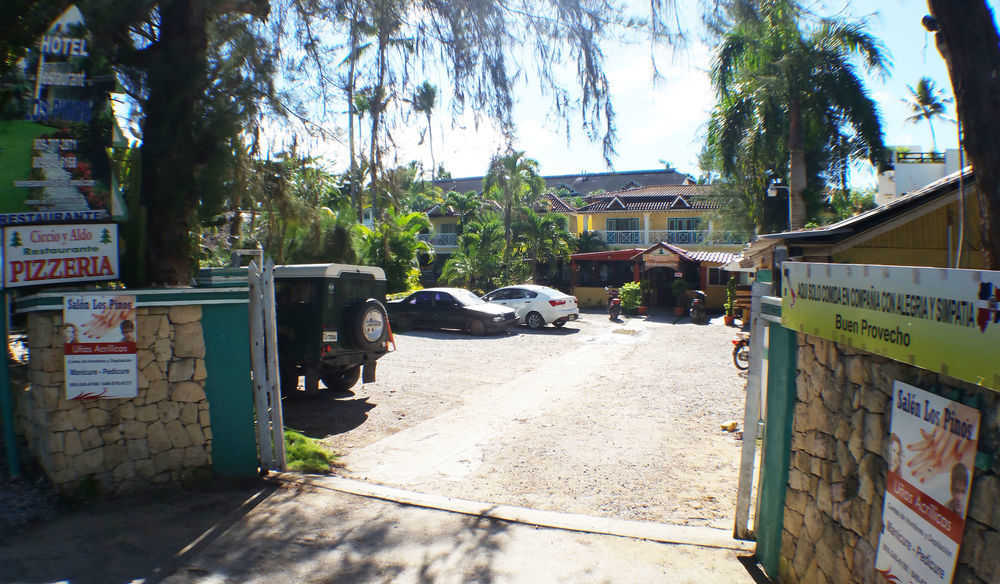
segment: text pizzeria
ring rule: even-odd
[[[115,276],[109,256],[92,256],[90,257],[56,258],[33,260],[15,260],[9,262],[11,282],[49,280],[101,276]]]

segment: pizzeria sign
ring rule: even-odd
[[[993,271],[894,266],[787,262],[782,267],[782,323],[787,328],[818,336],[996,390],[1000,390],[1000,272]]]

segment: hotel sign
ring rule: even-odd
[[[782,267],[782,323],[787,328],[818,336],[996,390],[1000,390],[1000,272],[994,271],[867,265],[786,262]]]

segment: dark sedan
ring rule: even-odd
[[[477,336],[490,332],[500,332],[507,331],[518,323],[516,311],[501,305],[487,303],[470,291],[458,288],[430,288],[417,291],[403,299],[385,303],[392,328],[399,330],[414,328],[455,329],[467,331]]]

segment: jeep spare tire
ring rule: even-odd
[[[378,299],[370,298],[358,305],[357,309],[354,311],[350,329],[356,343],[360,347],[367,350],[384,350],[384,344],[388,336],[388,319],[385,307]]]

